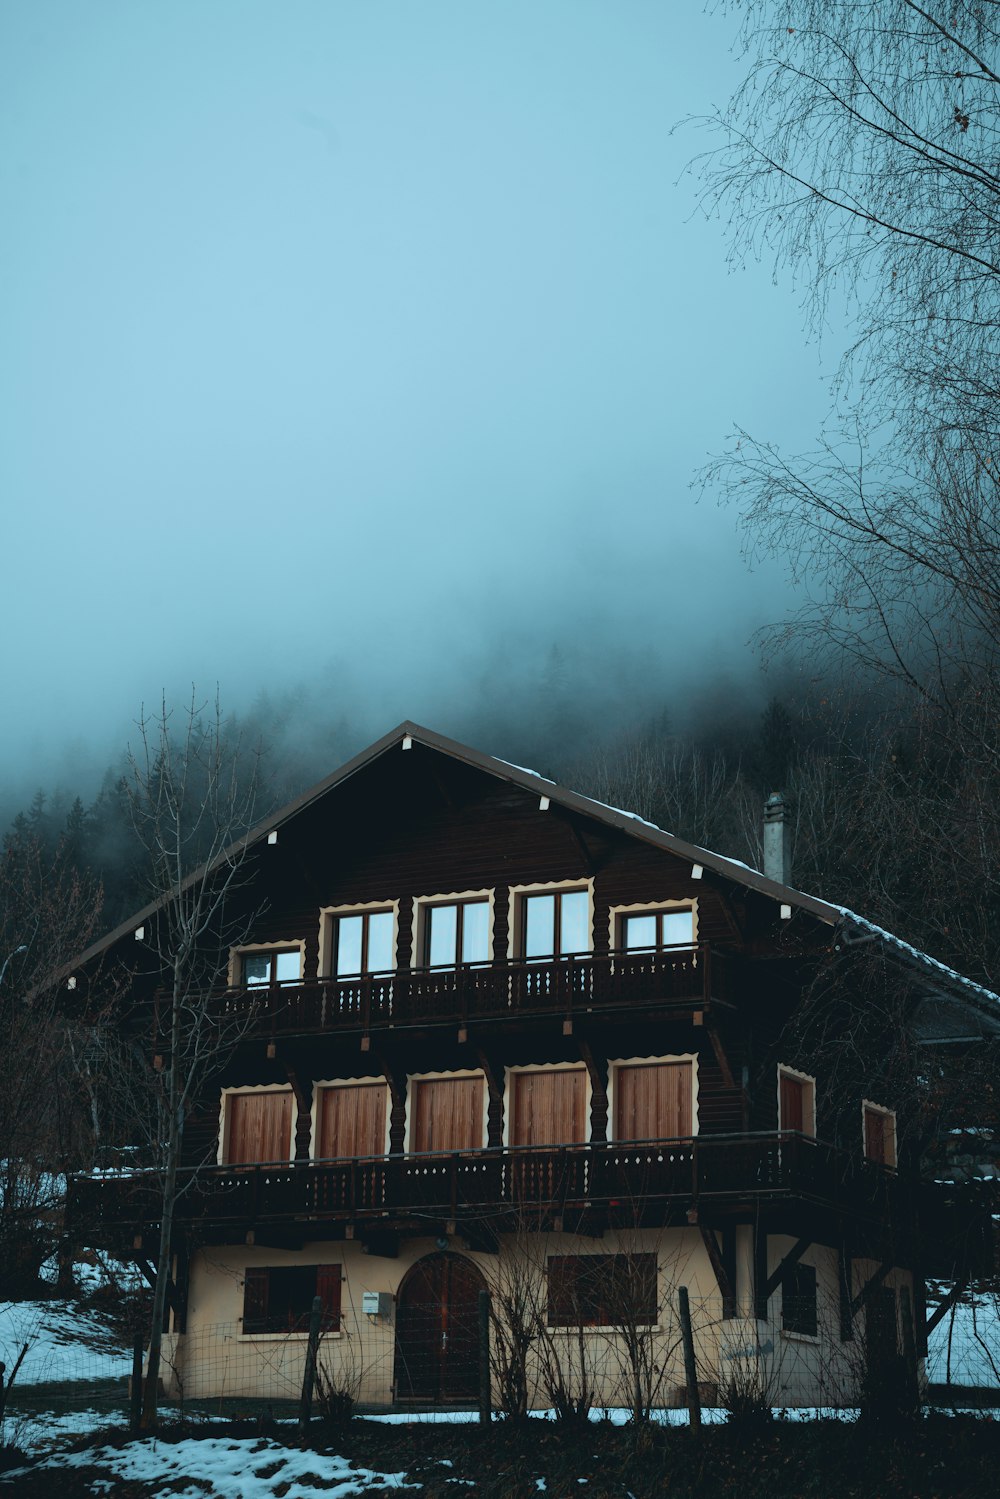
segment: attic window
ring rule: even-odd
[[[588,889],[580,889],[523,895],[521,910],[522,956],[529,961],[591,952],[590,923],[590,898]]]
[[[620,915],[619,944],[625,951],[654,951],[673,947],[693,945],[695,938],[694,910],[692,906],[675,906],[657,911],[651,910]]]
[[[778,1122],[780,1131],[799,1133],[813,1138],[816,1132],[815,1117],[815,1081],[811,1076],[783,1066],[779,1068],[778,1087]]]

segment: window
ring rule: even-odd
[[[815,1268],[801,1263],[787,1268],[782,1279],[782,1327],[784,1331],[813,1337],[817,1336],[817,1277]]]
[[[622,1254],[616,1255],[554,1256],[548,1259],[547,1323],[553,1327],[655,1325],[658,1319],[657,1258],[655,1254]]]
[[[263,949],[245,953],[241,957],[243,985],[248,988],[272,988],[280,984],[301,982],[302,950],[296,947],[288,949]]]
[[[223,1163],[232,1165],[282,1161],[290,1161],[293,1093],[290,1088],[264,1089],[241,1092],[231,1092],[225,1095]]]
[[[484,1101],[484,1080],[482,1076],[425,1079],[411,1081],[409,1092],[410,1134],[409,1150],[415,1153],[479,1150],[483,1145]]]
[[[394,912],[389,909],[332,916],[332,957],[331,974],[337,978],[350,978],[390,972],[394,970]]]
[[[619,943],[622,948],[629,951],[647,951],[679,946],[690,946],[695,943],[694,907],[672,907],[659,911],[647,911],[631,914],[623,914],[620,918]]]
[[[894,1168],[896,1163],[895,1114],[890,1110],[866,1101],[863,1104],[863,1117],[864,1151],[867,1158],[884,1166]]]
[[[530,961],[591,952],[589,908],[589,891],[573,890],[522,895],[521,922],[523,957]]]
[[[472,899],[438,904],[428,904],[424,908],[423,947],[423,963],[430,967],[456,968],[461,964],[487,963],[490,959],[489,944],[489,901],[485,899]]]
[[[779,1066],[779,1130],[786,1132],[797,1132],[811,1137],[815,1136],[815,1082],[810,1076]]]
[[[683,1139],[694,1135],[694,1060],[672,1061],[616,1066],[613,1074],[615,1140]]]
[[[357,1158],[384,1154],[386,1145],[387,1086],[382,1079],[374,1082],[330,1086],[317,1089],[317,1119],[314,1154],[317,1159]]]
[[[314,1298],[318,1295],[323,1303],[322,1331],[339,1331],[341,1306],[341,1264],[248,1268],[245,1272],[242,1329],[244,1335],[286,1334],[290,1332],[307,1333]]]

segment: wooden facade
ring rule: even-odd
[[[818,1244],[840,1267],[841,1333],[851,1335],[853,1262],[920,1277],[953,1268],[965,1230],[895,1152],[894,1101],[826,1098],[823,1077],[789,1052],[788,1027],[807,984],[836,947],[844,913],[531,775],[406,724],[260,830],[251,845],[241,898],[255,915],[244,942],[254,953],[301,954],[292,977],[251,984],[239,951],[203,1005],[239,1038],[193,1108],[185,1128],[185,1190],[177,1209],[178,1262],[219,1246],[271,1245],[291,1256],[318,1242],[392,1261],[419,1243],[439,1256],[410,1268],[394,1290],[402,1330],[417,1301],[435,1303],[425,1355],[411,1326],[414,1354],[395,1375],[395,1393],[456,1390],[461,1376],[430,1347],[452,1313],[463,1328],[476,1278],[460,1254],[496,1254],[505,1234],[580,1234],[616,1259],[616,1235],[633,1230],[698,1234],[725,1316],[734,1314],[745,1272],[736,1268],[736,1235],[746,1238],[752,1313],[763,1317],[783,1278],[768,1262],[768,1242],[793,1241],[785,1276]],[[158,1222],[154,1187],[142,1175],[73,1184],[70,1205],[77,1235],[150,1254]],[[163,1019],[152,946],[135,943],[137,920],[101,945],[133,966],[134,1011],[153,1051],[163,1048]],[[823,1138],[816,1121],[836,1118],[836,1139]],[[74,974],[85,987],[90,954]],[[287,1293],[275,1271],[275,1305]]]

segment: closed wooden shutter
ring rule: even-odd
[[[230,1095],[228,1101],[228,1138],[227,1161],[230,1165],[260,1162],[288,1161],[290,1156],[292,1105],[291,1089],[278,1092],[242,1093]]]
[[[583,1068],[524,1071],[513,1074],[513,1116],[509,1141],[513,1147],[552,1144],[581,1143],[586,1140],[586,1073]]]
[[[798,1131],[804,1133],[811,1133],[811,1125],[808,1092],[811,1085],[805,1081],[785,1073],[780,1073],[780,1129],[787,1131]]]
[[[319,1127],[316,1155],[321,1159],[373,1156],[383,1154],[385,1149],[386,1089],[384,1083],[345,1085],[321,1089]]]
[[[268,1299],[269,1273],[267,1269],[246,1269],[244,1280],[244,1303],[242,1329],[244,1334],[261,1333],[268,1331]]]
[[[880,1110],[866,1107],[864,1115],[865,1141],[865,1151],[868,1158],[886,1166],[895,1166],[893,1143],[893,1134],[890,1116]]]
[[[412,1109],[410,1148],[415,1153],[482,1149],[483,1141],[483,1079],[479,1077],[417,1081],[411,1085]]]
[[[615,1122],[616,1140],[642,1140],[687,1138],[693,1134],[693,1066],[685,1061],[618,1067],[615,1073]]]
[[[320,1297],[323,1307],[323,1317],[322,1326],[325,1331],[338,1331],[340,1326],[341,1306],[342,1266],[338,1264],[320,1265],[316,1267],[316,1295]]]

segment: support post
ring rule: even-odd
[[[910,1287],[903,1284],[899,1291],[904,1366],[905,1392],[905,1403],[907,1411],[916,1412],[919,1405],[919,1385],[913,1309]]]
[[[315,1296],[312,1303],[298,1422],[300,1434],[305,1434],[310,1418],[323,1307],[322,1298]]]
[[[479,1359],[479,1419],[481,1423],[490,1423],[492,1418],[490,1355],[490,1292],[483,1288],[478,1295],[478,1337]]]
[[[687,1287],[681,1286],[678,1290],[679,1313],[681,1321],[689,1418],[691,1429],[701,1431],[701,1412],[688,1292]]]

